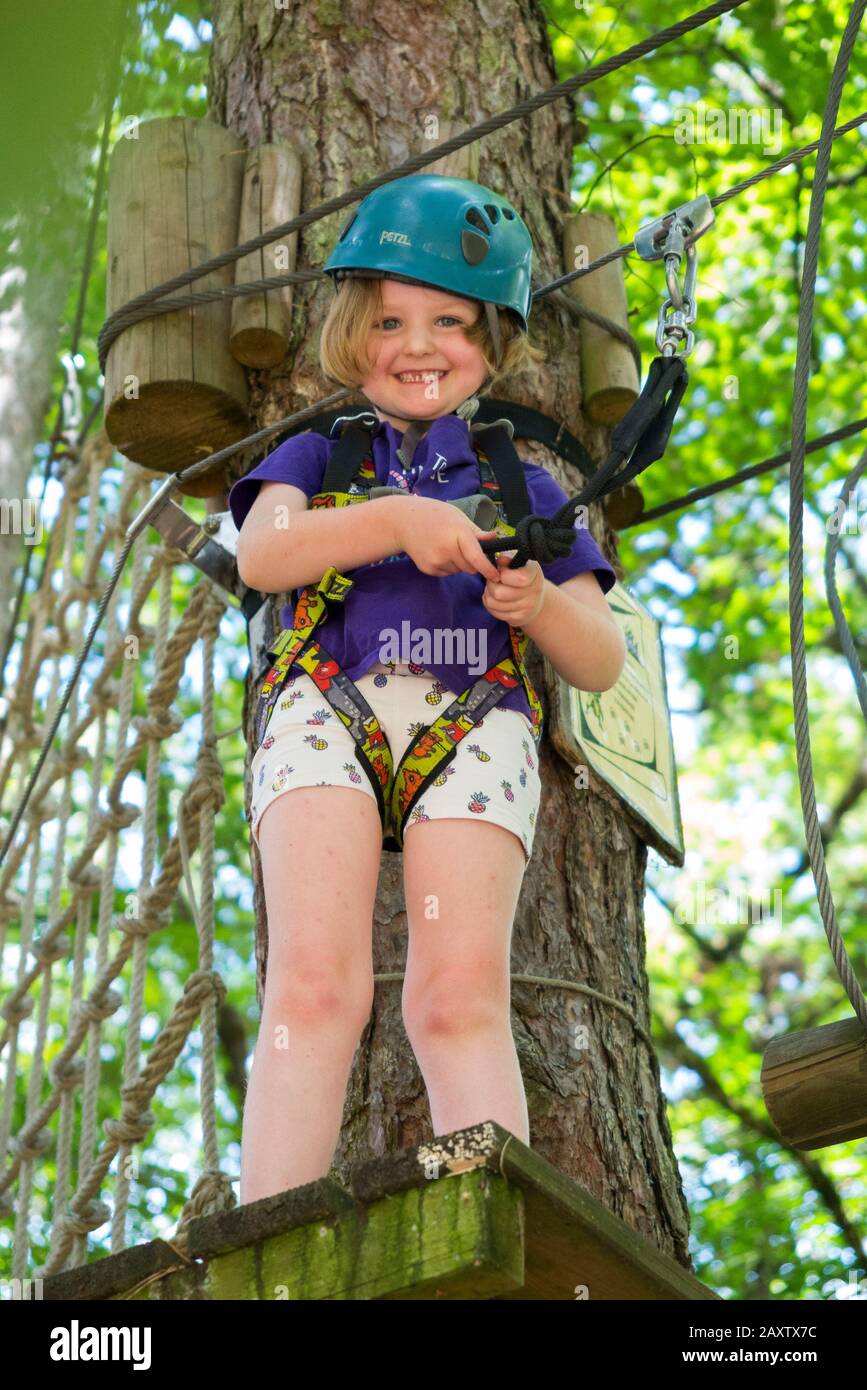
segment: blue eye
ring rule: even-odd
[[[386,329],[387,325],[391,323],[400,323],[399,319],[395,317],[390,317],[385,319],[380,323],[374,325],[375,328],[379,328]],[[447,315],[441,315],[437,320],[440,321],[444,319],[449,320],[453,323],[461,323],[464,321],[455,316]]]

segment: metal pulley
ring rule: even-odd
[[[714,210],[707,195],[700,196],[639,229],[635,236],[635,248],[642,259],[649,261],[664,260],[668,297],[659,309],[655,346],[661,355],[686,359],[696,343],[692,327],[696,318],[695,288],[697,277],[697,254],[694,243],[715,223]],[[685,254],[687,262],[685,279],[681,285],[679,278],[680,264]]]

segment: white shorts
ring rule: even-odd
[[[532,851],[541,786],[531,721],[522,712],[494,707],[460,742],[452,760],[425,790],[410,812],[404,834],[415,824],[434,819],[459,818],[490,821],[512,831],[521,841],[528,862]],[[376,802],[374,791],[358,759],[354,740],[307,673],[297,669],[288,676],[269,721],[265,737],[252,760],[251,832],[258,846],[258,827],[265,810],[278,797],[295,788],[326,785],[353,787]],[[427,671],[391,662],[376,662],[355,684],[376,714],[390,746],[395,768],[420,724],[428,724],[457,697]]]

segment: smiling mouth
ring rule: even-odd
[[[396,380],[405,385],[429,385],[432,381],[441,380],[448,374],[448,370],[429,370],[429,371],[409,373],[394,374]]]

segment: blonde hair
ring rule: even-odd
[[[321,332],[319,354],[321,368],[329,379],[342,386],[357,388],[373,367],[368,350],[370,331],[383,312],[381,278],[349,277],[342,281],[330,307]],[[476,300],[479,305],[477,321],[464,332],[468,340],[480,348],[490,380],[483,389],[491,389],[500,379],[527,369],[531,364],[544,360],[544,353],[531,344],[511,311],[497,307],[503,354],[499,369],[495,365],[495,351],[484,306]]]

